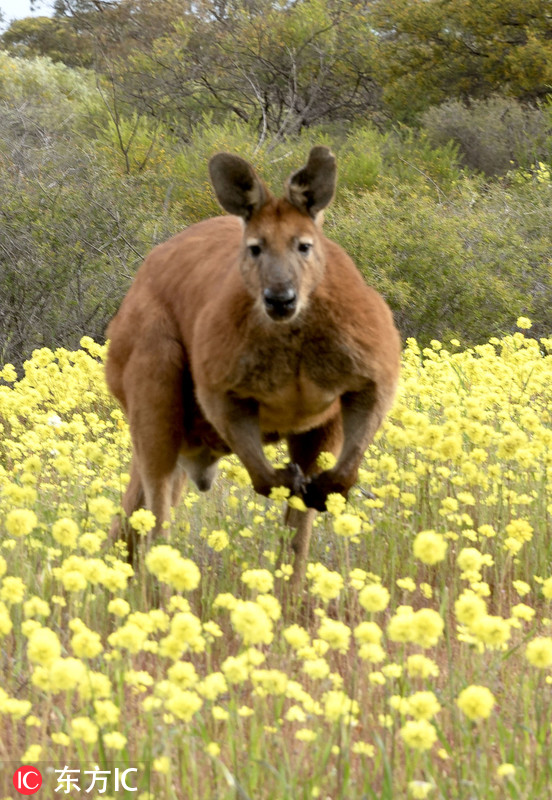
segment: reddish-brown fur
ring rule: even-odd
[[[256,491],[267,496],[273,487],[283,485],[306,500],[308,512],[288,511],[288,522],[296,527],[294,583],[299,586],[306,561],[314,509],[322,510],[329,492],[347,492],[354,483],[363,454],[393,401],[399,370],[399,338],[389,309],[378,293],[366,285],[347,253],[321,233],[321,210],[331,200],[335,185],[335,159],[326,147],[312,149],[307,165],[289,178],[284,199],[275,199],[244,160],[221,153],[210,162],[212,180],[222,206],[237,216],[218,217],[195,224],[150,252],[107,332],[111,341],[106,369],[109,386],[128,414],[134,448],[131,480],[122,504],[127,515],[144,505],[156,514],[156,534],[170,518],[170,506],[177,503],[187,473],[203,491],[211,486],[217,461],[224,453],[235,452],[246,466]],[[291,461],[287,468],[274,469],[263,456],[262,441],[287,438]],[[315,464],[319,452],[331,450],[339,457],[334,468],[321,473]]]

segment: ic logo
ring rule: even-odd
[[[40,788],[42,784],[42,777],[40,772],[36,767],[25,765],[18,768],[13,775],[13,785],[19,794],[26,795],[31,795],[36,793]]]

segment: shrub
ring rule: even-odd
[[[522,105],[514,99],[496,96],[486,100],[472,100],[469,105],[456,100],[446,102],[425,112],[422,117],[422,122],[431,143],[437,147],[453,141],[457,146],[463,163],[471,169],[480,171],[489,176],[504,174],[514,166],[527,167],[551,154],[548,142],[551,125],[546,113],[541,109]]]

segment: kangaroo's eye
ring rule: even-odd
[[[252,256],[256,258],[256,257],[260,256],[261,252],[262,252],[261,247],[259,244],[253,244],[248,246],[249,251],[251,255]]]
[[[298,245],[298,251],[303,254],[308,254],[312,248],[312,243],[306,242],[300,242]]]

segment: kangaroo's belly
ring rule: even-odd
[[[260,426],[263,432],[277,432],[282,434],[306,431],[323,424],[338,412],[340,408],[339,392],[333,388],[327,388],[319,386],[302,373],[297,379],[291,381],[264,396],[258,397]]]

